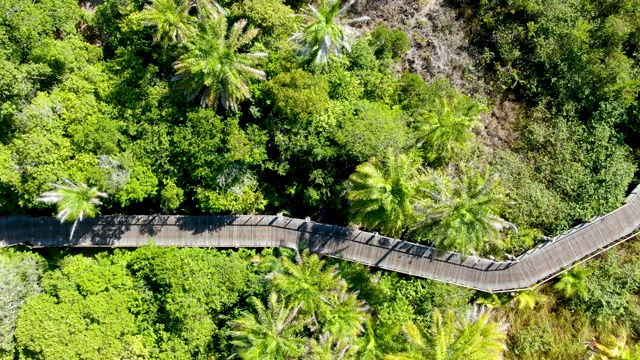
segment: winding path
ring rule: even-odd
[[[282,247],[297,249],[304,247],[312,252],[397,272],[445,282],[492,293],[516,291],[534,287],[568,269],[636,235],[640,224],[640,185],[627,199],[626,204],[612,212],[575,227],[529,251],[512,261],[496,261],[473,257],[462,258],[456,253],[437,253],[433,248],[394,239],[367,232],[337,226],[278,216],[252,215],[228,216],[112,216],[85,220],[78,225],[73,240],[69,240],[70,225],[60,225],[53,217],[0,216],[0,247],[22,244],[34,247],[138,247],[153,242],[159,246],[247,248]]]

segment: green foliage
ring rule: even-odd
[[[390,58],[401,59],[410,48],[410,43],[406,33],[400,29],[389,29],[386,23],[379,23],[370,34],[372,46],[375,48],[375,54],[377,58],[392,57]]]
[[[581,297],[585,297],[587,294],[586,280],[589,274],[589,271],[585,269],[576,267],[572,269],[568,272],[563,274],[558,282],[554,286],[555,289],[561,292],[564,297],[569,298],[574,296]]]
[[[607,360],[612,359],[629,360],[638,359],[640,356],[640,348],[637,344],[634,346],[627,346],[627,335],[624,333],[618,337],[611,335],[608,336],[600,343],[594,340],[588,343],[587,346],[594,354],[590,359],[598,359]]]
[[[413,207],[416,201],[418,187],[423,179],[422,170],[418,161],[409,155],[397,154],[389,148],[382,158],[372,158],[367,162],[358,166],[350,178],[351,187],[347,195],[350,201],[354,221],[368,228],[379,229],[387,235],[397,237],[414,221],[414,214]]]
[[[522,227],[535,227],[551,231],[561,231],[569,226],[568,217],[569,211],[569,205],[561,195],[554,191],[555,189],[546,185],[544,178],[540,176],[533,164],[522,156],[508,150],[499,150],[495,156],[495,171],[500,174],[505,187],[509,190],[509,197],[513,200],[513,204],[506,209],[504,213],[506,218]]]
[[[547,183],[561,195],[572,200],[576,218],[586,220],[616,208],[626,194],[626,190],[636,168],[629,158],[628,148],[620,142],[620,139],[611,126],[596,123],[592,126],[583,126],[573,123],[560,121],[554,128],[533,125],[526,140],[528,148],[537,153],[536,170],[545,176]],[[569,179],[563,174],[572,174]],[[575,159],[571,163],[565,159]]]
[[[0,70],[4,75],[0,80],[0,107],[3,122],[11,118],[17,112],[20,101],[31,99],[35,94],[37,88],[37,84],[30,80],[30,75],[35,75],[43,71],[41,66],[32,64],[26,65],[18,65],[0,58]]]
[[[72,238],[78,221],[82,221],[86,217],[95,217],[98,212],[97,206],[101,205],[100,197],[105,198],[108,194],[98,191],[96,187],[92,188],[83,183],[76,185],[67,179],[65,179],[65,185],[56,184],[52,184],[55,190],[43,193],[37,200],[49,204],[56,204],[57,208],[57,218],[62,222],[68,221],[74,224],[69,237]]]
[[[460,206],[455,210],[433,205],[442,229],[466,229],[472,214],[502,215],[522,230],[505,232],[504,245],[476,246],[493,254],[527,250],[543,233],[555,233],[620,205],[635,171],[640,33],[636,1],[452,1],[470,34],[495,88],[477,93],[503,96],[520,103],[522,113],[504,123],[497,112],[482,119],[487,126],[477,138],[479,115],[486,111],[484,101],[459,93],[443,79],[426,83],[416,73],[398,76],[398,70],[418,67],[427,53],[417,46],[400,65],[414,35],[380,24],[359,39],[339,1],[322,1],[305,9],[307,16],[289,16],[306,1],[255,0],[219,1],[231,12],[227,18],[213,0],[105,0],[92,11],[82,10],[76,0],[0,0],[0,173],[0,206],[2,213],[43,214],[37,196],[65,178],[110,192],[101,213],[285,213],[336,223],[347,223],[350,204],[354,221],[399,236],[419,218],[414,206],[418,200],[434,193]],[[448,310],[464,308],[474,297],[472,291],[420,279],[407,278],[336,261],[339,270],[304,255],[301,264],[280,259],[268,279],[254,275],[265,271],[250,264],[247,253],[152,248],[89,257],[50,256],[50,268],[42,270],[24,253],[0,254],[1,285],[11,289],[0,291],[1,358],[104,358],[207,359],[246,355],[255,337],[232,336],[234,319],[258,319],[258,302],[265,311],[300,308],[296,318],[305,324],[290,334],[297,357],[313,359],[346,358],[379,359],[399,352],[430,359],[405,340],[401,325],[410,322],[428,329],[437,310],[443,314],[441,324],[466,323],[448,318]],[[596,261],[582,288],[566,300],[550,286],[538,293],[496,297],[513,322],[508,359],[578,359],[588,355],[583,343],[597,337],[599,344],[613,348],[601,334],[629,333],[628,343],[638,341],[638,266],[626,249],[618,258],[605,256]],[[441,186],[424,182],[419,165],[435,167],[457,180],[457,161],[498,173],[513,205],[475,212],[476,200],[463,189],[491,188],[489,179],[454,181]],[[184,90],[211,106],[219,102],[232,111],[203,109],[184,97]],[[269,308],[271,291],[277,291],[278,303]],[[310,61],[321,65],[300,63],[296,49]],[[41,271],[45,273],[41,294],[36,294]],[[493,141],[505,129],[508,143]],[[469,240],[466,230],[455,233],[459,241]],[[172,83],[175,63],[181,81]],[[422,154],[422,161],[399,153]],[[297,30],[295,46],[286,41]],[[266,50],[270,57],[255,69]],[[569,282],[565,277],[555,284],[561,288]]]
[[[470,146],[470,142],[474,137],[473,128],[479,126],[479,115],[485,109],[468,97],[459,95],[451,101],[444,99],[438,101],[433,108],[426,108],[416,113],[417,119],[414,125],[417,133],[417,146],[422,150],[424,158],[434,167],[444,166],[463,156]]]
[[[353,359],[357,359],[356,354],[359,347],[351,345],[346,339],[337,340],[327,334],[324,335],[321,335],[319,340],[313,339],[310,344],[309,359],[316,360],[325,360],[342,359],[346,360]]]
[[[438,79],[432,82],[427,83],[418,75],[406,72],[398,80],[398,103],[403,109],[412,114],[424,112],[431,113],[439,111],[438,102],[444,101],[448,103],[459,104],[459,107],[455,107],[455,112],[459,112],[461,115],[478,116],[482,109],[481,104],[474,104],[473,99],[459,93],[452,87],[446,79]]]
[[[480,115],[487,110],[486,106],[478,100],[459,93],[445,80],[441,79],[427,84],[417,75],[406,73],[399,79],[399,89],[398,102],[414,119],[413,124],[417,137],[417,147],[421,149],[425,159],[432,167],[441,167],[464,157],[475,137],[474,128],[480,127]]]
[[[310,316],[319,320],[330,312],[328,305],[322,298],[325,294],[337,291],[344,290],[344,283],[338,275],[337,266],[325,268],[325,264],[317,255],[305,253],[298,264],[285,257],[281,258],[274,268],[272,278],[274,289],[288,298],[293,303],[300,304],[301,310]]]
[[[370,158],[383,156],[389,148],[398,153],[409,147],[413,140],[402,112],[398,109],[392,109],[384,104],[365,101],[356,104],[351,114],[346,114],[338,119],[337,130],[335,134],[335,139],[346,152],[358,162],[363,162]]]
[[[14,332],[19,311],[27,299],[34,296],[40,292],[40,281],[43,271],[43,259],[35,254],[18,252],[10,250],[4,250],[0,252],[0,358],[10,358],[14,351]]]
[[[605,256],[593,264],[590,270],[581,270],[589,276],[578,278],[581,287],[574,286],[581,292],[582,296],[574,300],[571,304],[574,308],[580,309],[597,325],[603,328],[608,327],[615,323],[624,324],[634,320],[623,315],[635,312],[638,310],[632,310],[634,299],[631,294],[637,294],[640,289],[637,279],[639,273],[638,266],[634,259],[625,261],[620,255],[613,253]]]
[[[354,339],[364,330],[363,325],[367,318],[368,307],[357,297],[357,293],[348,293],[346,282],[339,276],[337,265],[329,267],[315,254],[310,255],[306,250],[296,264],[285,256],[277,260],[269,257],[262,260],[262,266],[272,271],[268,276],[272,281],[273,289],[284,296],[290,303],[299,304],[299,310],[300,316],[309,319],[312,329],[319,334],[326,334],[337,339]]]
[[[341,0],[321,0],[318,7],[310,4],[306,7],[300,15],[306,23],[302,31],[295,34],[291,39],[297,43],[300,55],[307,61],[319,65],[327,65],[331,56],[342,57],[343,50],[347,52],[351,52],[351,46],[359,34],[359,30],[350,26],[350,24],[369,20],[367,16],[351,19],[345,19],[342,17],[353,2],[348,3],[341,8]]]
[[[70,37],[64,40],[43,39],[37,46],[32,49],[28,57],[28,61],[33,63],[46,65],[48,69],[45,79],[39,82],[47,87],[60,81],[67,75],[72,72],[81,70],[89,64],[93,64],[101,60],[102,55],[98,47],[89,44],[76,37]]]
[[[431,189],[427,190],[431,198],[422,201],[417,207],[419,220],[413,230],[417,237],[430,242],[439,249],[447,251],[454,250],[464,255],[471,253],[475,254],[487,248],[488,243],[499,241],[499,231],[506,227],[514,227],[514,225],[498,217],[506,203],[506,197],[498,182],[496,175],[490,175],[487,170],[475,170],[467,167],[463,167],[459,178],[452,179],[437,173],[433,173]]]
[[[276,39],[289,36],[294,31],[294,23],[292,19],[293,11],[290,7],[284,4],[282,0],[244,0],[234,4],[231,9],[234,16],[247,19],[250,25],[261,29],[261,36],[270,36]]]
[[[177,168],[185,171],[189,175],[184,177],[192,181],[192,185],[219,185],[217,180],[218,174],[223,173],[234,164],[247,166],[258,164],[266,158],[265,150],[266,136],[264,132],[254,127],[249,127],[245,130],[241,128],[237,121],[230,119],[224,121],[212,111],[207,109],[201,109],[188,114],[186,123],[174,129],[174,133],[171,137],[171,150],[173,157],[171,161]],[[233,183],[227,179],[226,184]]]
[[[545,354],[552,350],[554,346],[553,341],[548,335],[554,332],[549,323],[544,320],[540,321],[538,320],[531,323],[528,328],[519,330],[511,337],[509,347],[516,357],[523,357],[527,356],[531,358],[539,358],[540,354]]]
[[[156,193],[158,181],[157,179],[148,167],[144,166],[135,166],[131,171],[128,177],[128,179],[124,186],[117,191],[114,196],[123,207],[134,202],[139,202],[148,197]]]
[[[190,0],[154,0],[149,4],[145,5],[144,11],[139,14],[145,25],[155,27],[154,42],[158,42],[167,45],[173,43],[184,43],[195,31],[196,18],[191,16],[189,12],[192,6]]]
[[[261,163],[266,157],[265,149],[266,137],[265,133],[253,126],[242,129],[236,120],[230,119],[224,121],[211,110],[203,109],[189,113],[186,123],[176,128],[171,140],[172,164],[181,171],[176,174],[182,177],[183,189],[187,192],[194,189],[198,207],[205,212],[224,213],[253,212],[264,208],[265,204],[255,176],[247,167]]]
[[[365,90],[361,80],[359,79],[357,75],[341,67],[336,66],[331,68],[329,74],[327,75],[330,87],[329,94],[332,100],[355,101],[363,97]]]
[[[600,123],[589,126],[559,119],[551,124],[534,123],[527,128],[519,151],[521,155],[501,151],[497,157],[497,170],[501,175],[515,205],[505,213],[510,220],[529,227],[541,227],[546,230],[555,232],[569,227],[576,222],[588,220],[599,214],[603,214],[616,208],[624,198],[636,167],[630,159],[629,148],[622,143],[612,126]]]
[[[386,360],[427,358],[437,360],[451,360],[474,359],[482,360],[501,359],[506,347],[505,343],[508,324],[504,323],[504,319],[495,319],[492,310],[480,309],[475,308],[467,317],[457,321],[454,312],[448,312],[444,315],[439,311],[435,311],[433,315],[433,322],[426,334],[421,331],[416,325],[409,323],[404,326],[404,331],[410,346],[410,350],[397,356],[385,356]]]
[[[257,184],[254,179],[248,179],[244,182],[235,184],[233,187],[221,190],[215,190],[197,189],[196,193],[196,197],[199,201],[198,206],[201,210],[207,213],[214,213],[251,214],[264,209],[266,202],[262,194],[257,188]]]
[[[254,297],[249,300],[253,305],[257,314],[246,312],[231,324],[234,329],[231,334],[236,339],[232,342],[236,347],[241,358],[249,360],[267,359],[282,360],[296,358],[303,353],[305,340],[299,334],[305,324],[304,320],[297,316],[300,305],[287,305],[283,298],[278,299],[277,294],[272,292],[269,297],[267,307]]]
[[[383,306],[382,302],[388,302],[405,301],[408,306],[409,312],[411,316],[409,320],[394,323],[398,325],[405,323],[410,320],[420,323],[427,323],[431,322],[434,311],[438,309],[451,309],[457,311],[462,311],[466,309],[466,305],[470,302],[473,292],[467,289],[431,280],[413,278],[399,279],[391,275],[386,275],[380,281],[382,286],[388,287],[392,289],[380,290],[383,294],[385,291],[390,292],[391,298],[382,298],[373,303],[374,306]]]
[[[17,186],[19,184],[20,178],[19,174],[14,170],[15,166],[13,159],[11,157],[11,152],[8,148],[1,144],[0,145],[0,189],[4,190],[5,189]],[[10,197],[0,198],[0,209],[4,209],[8,205],[10,204]]]
[[[21,59],[44,38],[52,38],[57,35],[60,39],[76,34],[76,24],[85,16],[74,0],[46,0],[35,2],[24,0],[0,2],[0,20],[8,37],[8,45],[1,54],[15,60]]]
[[[534,309],[546,301],[547,297],[535,290],[528,290],[526,291],[522,291],[517,293],[513,300],[518,309],[529,309],[533,310]]]
[[[240,52],[241,48],[251,42],[258,32],[258,28],[245,31],[247,21],[243,19],[238,21],[228,28],[227,21],[223,19],[216,22],[208,22],[197,34],[185,43],[186,52],[175,62],[176,75],[172,80],[181,80],[190,100],[201,95],[200,106],[215,106],[219,100],[226,109],[237,112],[239,103],[250,97],[249,84],[250,79],[263,80],[267,77],[263,71],[251,67],[260,59],[268,55],[263,52],[256,52],[250,53]]]
[[[481,2],[477,14],[477,20],[487,35],[478,37],[485,47],[488,61],[496,71],[504,87],[516,90],[533,103],[550,101],[554,109],[573,109],[586,120],[609,101],[625,107],[634,102],[640,84],[632,55],[639,48],[635,41],[640,30],[633,14],[638,3],[634,1],[624,1],[608,4],[601,3],[593,4],[587,1],[550,1],[542,6],[534,1],[511,1],[508,6],[503,2]],[[620,114],[611,121],[624,120],[624,115]]]
[[[296,121],[306,121],[314,117],[317,117],[326,112],[329,105],[329,85],[324,77],[315,77],[311,74],[302,70],[298,69],[288,73],[282,73],[275,77],[265,84],[265,92],[269,97],[273,99],[275,110],[289,119]]]
[[[138,305],[143,298],[142,289],[128,273],[121,258],[103,256],[93,259],[77,256],[64,259],[59,269],[45,274],[42,281],[43,293],[28,299],[19,315],[15,333],[16,347],[21,357],[36,359],[66,359],[73,358],[100,359],[104,357],[143,357],[148,353],[136,324],[136,313],[145,312],[144,308]]]
[[[243,297],[256,290],[256,279],[250,270],[244,253],[220,252],[214,250],[206,251],[195,249],[160,248],[152,246],[138,249],[134,254],[129,265],[135,277],[142,280],[156,295],[163,305],[152,321],[159,324],[163,324],[168,338],[174,338],[175,345],[186,350],[185,356],[194,356],[207,353],[218,330],[218,323],[222,314]]]
[[[178,187],[172,179],[168,179],[164,181],[164,186],[160,194],[161,198],[161,205],[162,209],[166,212],[170,212],[176,210],[184,200],[184,190]]]

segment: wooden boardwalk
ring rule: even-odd
[[[578,226],[529,251],[513,261],[495,261],[473,257],[462,258],[456,253],[437,253],[433,248],[353,229],[284,217],[260,215],[224,216],[112,216],[85,220],[78,225],[73,240],[69,240],[70,225],[61,225],[54,217],[0,216],[0,247],[21,244],[36,247],[138,247],[152,242],[159,246],[234,248],[238,247],[259,248],[266,247],[307,248],[312,252],[397,272],[436,280],[493,293],[528,289],[555,276],[573,265],[634,236],[640,225],[640,195],[637,194],[639,187],[628,197],[625,205],[610,213]]]

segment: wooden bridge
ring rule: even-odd
[[[627,199],[626,204],[614,211],[578,226],[529,251],[512,261],[495,261],[471,256],[464,259],[454,252],[438,253],[433,248],[353,229],[278,216],[254,215],[226,216],[112,216],[85,220],[78,225],[73,240],[69,239],[70,225],[61,225],[54,217],[7,216],[0,218],[0,247],[22,244],[34,247],[138,247],[152,242],[159,246],[241,248],[283,247],[295,249],[308,248],[311,252],[397,272],[445,282],[492,293],[517,291],[532,288],[570,268],[636,235],[640,224],[640,186]]]

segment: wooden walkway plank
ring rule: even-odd
[[[302,247],[309,248],[311,252],[398,272],[441,281],[492,293],[516,291],[530,288],[613,244],[632,237],[640,226],[640,185],[627,199],[625,204],[611,213],[594,218],[591,222],[579,225],[554,238],[552,242],[542,244],[520,256],[517,261],[495,261],[473,257],[461,258],[458,254],[449,252],[439,253],[430,247],[394,239],[363,231],[280,216],[263,215],[209,216],[117,216],[88,219],[78,224],[73,240],[69,240],[70,225],[60,224],[54,217],[0,216],[0,247],[24,244],[34,247],[137,247],[147,245],[150,240],[159,246],[247,248],[285,247],[297,250]]]

